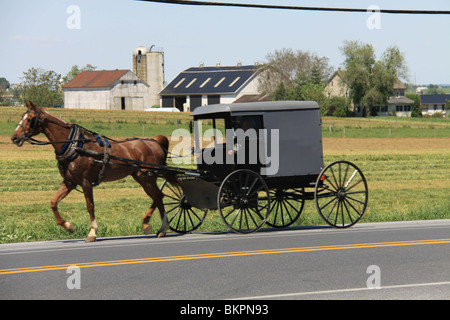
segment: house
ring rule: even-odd
[[[407,117],[411,116],[411,111],[414,101],[413,101],[405,96],[406,92],[406,86],[397,78],[396,78],[393,85],[393,91],[394,95],[387,101],[387,105],[374,107],[378,116],[387,116],[395,114],[397,116]],[[337,96],[342,97],[349,97],[350,90],[350,86],[345,79],[345,71],[339,68],[329,79],[325,86],[325,95],[329,98]],[[354,111],[357,116],[363,116],[363,109],[359,106],[354,107],[352,102],[352,105]]]
[[[202,65],[186,69],[179,74],[160,92],[161,106],[170,108],[175,107],[182,111],[193,111],[196,107],[206,105],[224,103],[232,103],[243,96],[260,95],[258,88],[258,77],[260,68],[256,65],[252,65],[222,66],[218,63],[215,67],[206,67]]]
[[[334,72],[332,76],[329,79],[325,87],[325,95],[329,98],[336,97],[334,96],[343,97],[349,97],[350,87],[350,86],[345,80],[345,71],[344,71],[339,68],[338,70]]]
[[[83,71],[69,82],[63,86],[65,108],[101,109],[112,110],[144,110],[149,104],[149,85],[138,77],[138,76],[129,70],[104,70],[100,71]]]
[[[438,113],[446,114],[447,118],[450,114],[450,110],[446,110],[445,106],[447,101],[450,100],[450,94],[432,94],[428,95],[419,95],[420,100],[420,104],[422,109],[422,115],[426,116],[427,115],[432,115]]]

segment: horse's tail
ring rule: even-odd
[[[167,137],[162,135],[155,137],[154,139],[158,142],[165,154],[163,165],[166,165],[167,156],[169,152],[169,141]],[[173,172],[166,171],[162,173],[162,175],[166,180],[168,182],[174,186],[179,186],[181,189],[182,185],[181,181],[178,177],[177,174]]]

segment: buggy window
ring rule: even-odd
[[[237,116],[232,118],[232,125],[234,129],[241,129],[245,131],[249,129],[253,129],[257,132],[261,129],[263,128],[262,123],[262,117],[260,116]]]

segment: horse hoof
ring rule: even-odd
[[[94,236],[88,236],[85,240],[86,243],[90,242],[94,242],[96,241],[96,237]]]
[[[151,226],[148,224],[143,224],[143,231],[145,235],[148,235],[151,231]]]
[[[69,222],[65,222],[63,226],[65,230],[71,234],[74,232],[74,226],[73,224]]]
[[[161,238],[166,236],[166,232],[158,232],[156,236],[157,238]]]

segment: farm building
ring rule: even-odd
[[[100,71],[86,71],[82,72],[65,85],[63,87],[65,108],[95,109],[118,110],[144,110],[149,104],[149,85],[129,70],[104,70]]]
[[[394,95],[389,99],[386,106],[376,106],[376,112],[378,116],[388,116],[394,114],[397,116],[406,117],[411,116],[411,109],[414,102],[405,96],[406,91],[406,87],[398,78],[394,81],[393,88]],[[325,87],[325,95],[329,98],[336,96],[343,97],[349,97],[351,86],[345,81],[345,71],[339,68],[329,79]],[[363,109],[359,106],[353,106],[356,115],[361,116],[363,115]]]
[[[328,98],[335,97],[333,96],[344,97],[349,97],[350,86],[348,84],[345,80],[345,71],[344,71],[339,68],[329,79],[325,87],[325,93]]]
[[[450,111],[445,109],[445,107],[447,100],[450,100],[450,94],[432,94],[428,95],[420,95],[420,104],[422,108],[422,114],[425,115],[432,115],[436,113],[446,113],[447,117],[448,116]]]
[[[148,104],[145,109],[160,105],[160,98],[159,94],[164,86],[164,54],[163,50],[152,45],[150,48],[142,46],[136,48],[133,53],[133,72],[141,79],[147,83],[149,87],[148,90]]]
[[[161,107],[175,107],[182,111],[193,111],[196,107],[205,105],[225,103],[232,103],[245,96],[255,96],[261,98],[258,88],[258,77],[260,68],[256,65],[221,66],[218,63],[216,67],[206,67],[202,65],[198,67],[192,67],[183,71],[174,78],[160,93]]]

